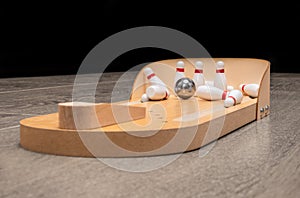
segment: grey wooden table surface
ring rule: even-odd
[[[225,136],[212,144],[198,150],[182,154],[175,160],[151,171],[141,172],[132,172],[125,169],[121,170],[104,162],[100,159],[57,156],[31,152],[25,150],[19,146],[19,121],[23,118],[57,112],[57,103],[71,101],[74,76],[59,76],[0,79],[0,197],[133,197],[273,197],[300,197],[300,74],[271,74],[271,115],[261,120],[253,122]],[[122,73],[106,73],[98,84],[96,94],[97,102],[110,102],[111,92],[116,82],[119,86],[114,89],[115,100],[128,98],[135,73],[130,74],[118,80]],[[144,158],[123,158],[124,164],[133,159],[135,164],[160,160],[162,161],[171,156],[160,156]],[[89,84],[81,84],[82,88],[89,89]]]

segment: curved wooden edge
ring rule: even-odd
[[[267,67],[266,71],[264,72],[263,77],[260,83],[260,87],[258,96],[257,109],[257,120],[261,119],[264,117],[269,115],[270,113],[270,62],[267,61],[266,63]]]

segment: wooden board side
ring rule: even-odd
[[[258,96],[257,107],[257,120],[258,120],[270,114],[270,64],[269,62],[265,64],[267,64],[267,68],[260,83],[260,87]]]
[[[140,156],[150,156],[183,152],[199,148],[252,121],[255,120],[256,104],[252,104],[236,111],[232,111],[226,115],[210,120],[198,125],[184,127],[179,129],[163,129],[153,135],[142,137],[128,134],[122,131],[118,132],[106,133],[105,131],[89,130],[78,131],[63,129],[55,130],[51,130],[40,127],[33,127],[29,125],[29,120],[21,122],[20,132],[21,140],[20,144],[25,149],[37,152],[59,155],[89,157],[117,157]],[[55,118],[54,113],[53,116],[49,116],[45,120]],[[38,118],[43,120],[43,115]],[[149,134],[153,133],[149,130]],[[144,134],[148,133],[145,130]]]
[[[92,129],[106,126],[118,123],[126,122],[135,120],[145,118],[146,112],[145,107],[141,107],[126,105],[114,104],[108,103],[92,104],[88,104],[80,103],[80,105],[76,105],[72,103],[63,103],[58,105],[59,107],[59,128],[66,129],[73,129],[71,130],[80,129]]]

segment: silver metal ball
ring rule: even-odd
[[[181,98],[182,99],[187,99],[193,96],[196,90],[196,87],[194,81],[192,79],[185,77],[180,79],[176,82],[174,90],[177,96]]]

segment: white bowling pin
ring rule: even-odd
[[[253,97],[258,97],[259,85],[257,84],[241,84],[239,87],[242,92],[247,95]]]
[[[224,62],[222,61],[218,61],[216,64],[216,72],[214,82],[214,86],[218,88],[223,90],[227,90],[227,84],[226,77],[224,71]]]
[[[144,69],[144,73],[146,77],[150,83],[150,85],[158,85],[162,86],[167,87],[165,83],[158,77],[156,75],[151,68],[148,67]]]
[[[214,86],[214,81],[205,81],[205,85],[210,86]]]
[[[141,102],[145,102],[149,101],[149,99],[146,93],[144,94],[143,94],[141,98]]]
[[[214,86],[214,81],[205,81],[205,85],[212,86]],[[230,91],[234,89],[234,87],[230,85],[227,85],[227,91]]]
[[[203,99],[208,100],[225,100],[227,98],[228,92],[226,91],[224,91],[218,88],[206,85],[201,85],[203,86],[199,86],[196,91],[195,96],[197,96]]]
[[[227,85],[227,91],[231,91],[234,90],[234,87],[230,85]]]
[[[201,61],[197,61],[195,64],[195,69],[193,79],[197,89],[198,86],[200,86],[205,84],[205,82],[203,74],[203,62]]]
[[[174,81],[173,88],[175,89],[176,82],[180,79],[185,77],[184,70],[184,62],[182,61],[178,61],[177,63],[175,76]]]
[[[162,86],[156,85],[153,85],[149,86],[146,90],[147,97],[151,100],[160,100],[167,99],[169,97],[169,93],[167,89],[165,89],[167,88]]]
[[[224,101],[224,107],[229,107],[233,106],[237,104],[240,104],[242,100],[243,96],[242,92],[238,90],[233,90],[229,92],[228,96]]]

